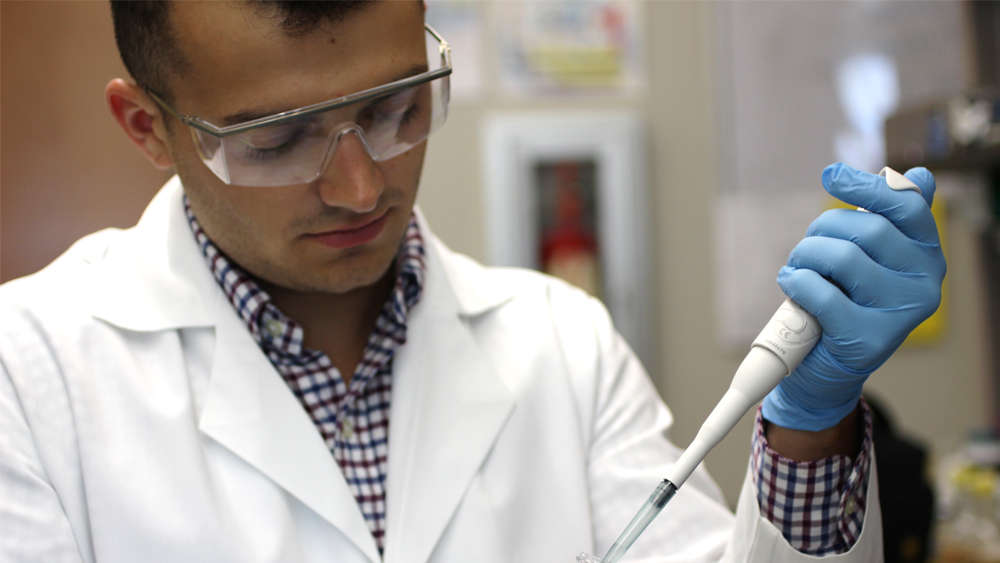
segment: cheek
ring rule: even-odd
[[[282,200],[283,193],[279,190],[266,190],[255,188],[229,186],[223,183],[203,165],[197,156],[190,154],[176,160],[177,170],[196,216],[208,235],[229,254],[240,254],[246,246],[261,247],[281,240],[285,218],[281,211],[291,207]]]
[[[424,143],[389,161],[381,163],[383,172],[387,185],[402,191],[405,197],[411,202],[415,198],[423,166],[426,143]]]

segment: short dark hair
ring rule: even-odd
[[[120,56],[127,70],[141,87],[151,90],[171,102],[171,94],[168,80],[171,74],[183,72],[188,62],[176,44],[169,17],[171,2],[163,0],[110,0],[115,37]],[[277,20],[280,27],[287,35],[298,36],[308,34],[324,23],[335,23],[343,20],[346,15],[364,6],[367,0],[312,1],[276,0],[246,0],[260,15]]]

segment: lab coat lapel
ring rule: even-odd
[[[412,311],[408,324],[406,344],[397,351],[394,369],[387,496],[388,510],[385,561],[389,563],[422,563],[427,561],[513,408],[513,396],[479,348],[467,323],[486,309],[501,302],[495,298],[460,300],[448,276],[446,252],[424,226],[422,231],[427,239],[427,275],[421,302]]]
[[[376,545],[353,496],[337,464],[311,420],[281,377],[275,370],[236,316],[230,311],[230,316],[216,327],[217,340],[208,392],[199,424],[201,430],[248,463],[337,528],[371,561],[380,561]]]
[[[214,328],[214,352],[210,358],[198,358],[212,372],[199,420],[200,429],[340,530],[371,562],[380,560],[375,542],[336,462],[301,405],[257,345],[212,276],[191,233],[183,209],[181,183],[174,176],[154,198],[137,226],[118,237],[104,254],[106,275],[95,280],[94,317],[132,331],[154,331],[201,326]]]

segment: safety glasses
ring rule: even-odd
[[[450,46],[436,31],[425,25],[426,35],[427,71],[370,89],[300,108],[227,126],[219,126],[198,117],[180,114],[153,92],[148,92],[162,108],[189,127],[201,160],[220,180],[229,185],[261,187],[284,186],[311,182],[323,174],[344,135],[356,134],[372,159],[380,162],[398,156],[423,141],[445,121],[449,98],[449,77],[452,71]]]

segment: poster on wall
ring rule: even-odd
[[[639,4],[631,0],[583,0],[574,2],[499,2],[494,5],[495,22],[494,37],[500,73],[499,79],[502,93],[516,97],[556,94],[610,93],[620,95],[633,94],[644,86],[644,76],[642,70]]]
[[[483,148],[488,262],[495,265],[535,268],[561,278],[604,301],[618,329],[643,361],[650,362],[650,251],[646,227],[648,208],[641,121],[631,112],[590,112],[582,113],[527,112],[494,114],[487,119],[484,131]]]

